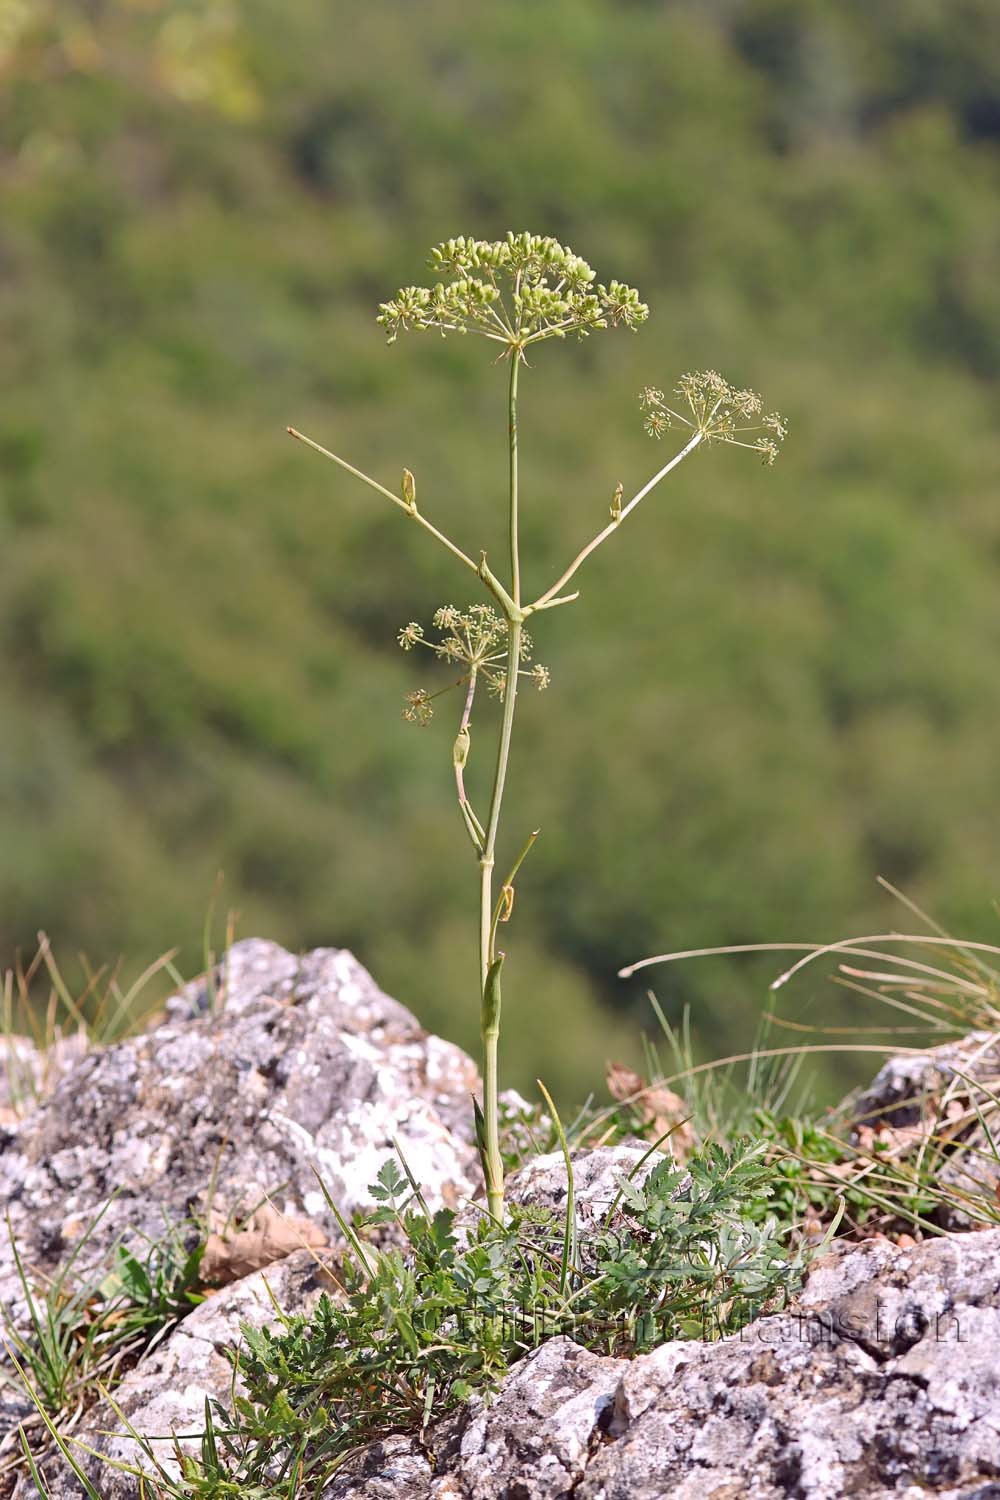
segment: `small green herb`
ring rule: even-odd
[[[244,1328],[242,1347],[232,1355],[242,1391],[229,1406],[213,1403],[211,1457],[187,1460],[184,1487],[167,1491],[172,1496],[256,1494],[265,1476],[296,1477],[303,1495],[316,1493],[332,1472],[366,1442],[396,1432],[419,1432],[474,1393],[490,1397],[515,1362],[554,1334],[565,1333],[582,1345],[618,1355],[636,1354],[672,1337],[725,1335],[788,1297],[802,1275],[803,1261],[773,1217],[748,1224],[747,1207],[768,1200],[773,1173],[761,1142],[738,1141],[729,1150],[714,1145],[682,1168],[665,1161],[641,1185],[622,1179],[622,1197],[609,1222],[583,1241],[567,1262],[565,1218],[548,1210],[510,1205],[504,1225],[484,1213],[471,1228],[461,1229],[451,1210],[429,1215],[394,1162],[386,1162],[370,1192],[379,1205],[359,1231],[364,1237],[394,1221],[404,1236],[404,1248],[366,1249],[364,1263],[347,1256],[341,1296],[323,1295],[311,1314],[286,1317],[278,1329]],[[276,1487],[274,1496],[300,1492]]]
[[[615,488],[608,522],[577,554],[555,582],[533,599],[523,594],[520,536],[518,377],[533,346],[553,338],[582,337],[610,328],[638,329],[649,313],[636,290],[614,279],[602,284],[586,261],[551,237],[512,232],[493,242],[462,236],[436,246],[428,263],[438,278],[431,286],[407,286],[379,307],[378,320],[392,343],[403,332],[437,332],[443,336],[475,334],[498,344],[507,365],[507,582],[503,582],[488,564],[485,550],[471,555],[437,528],[417,506],[415,476],[405,468],[398,494],[293,429],[288,431],[395,504],[454,557],[487,593],[490,602],[442,606],[433,617],[439,639],[429,640],[421,623],[410,621],[397,637],[404,650],[424,645],[459,675],[440,689],[414,688],[405,699],[404,717],[423,727],[431,721],[435,700],[454,687],[465,689],[461,714],[450,750],[459,810],[476,861],[479,896],[479,1002],[482,1016],[483,1100],[476,1108],[476,1126],[490,1215],[502,1222],[504,1205],[504,1165],[499,1118],[499,925],[512,917],[516,872],[538,833],[533,832],[495,894],[498,844],[520,678],[544,689],[550,680],[546,667],[530,662],[531,648],[524,626],[531,616],[576,600],[578,592],[564,592],[588,557],[614,533],[645,497],[700,445],[724,442],[756,451],[771,464],[786,430],[778,414],[762,415],[761,399],[753,392],[735,388],[714,371],[682,377],[673,406],[658,388],[648,387],[640,397],[648,432],[659,438],[675,425],[685,429],[683,446],[624,504],[624,486]],[[503,703],[489,792],[480,815],[465,780],[480,738],[471,721],[480,682]]]

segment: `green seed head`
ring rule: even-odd
[[[649,311],[634,289],[612,279],[607,285],[597,283],[594,269],[552,237],[510,232],[504,240],[489,242],[462,236],[437,245],[431,252],[428,265],[442,277],[432,287],[403,287],[391,301],[381,304],[377,320],[392,343],[401,331],[438,330],[441,334],[474,332],[518,350],[549,337],[585,336],[594,330],[620,325],[633,329],[646,320]]]

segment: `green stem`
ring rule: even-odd
[[[464,769],[469,747],[469,729],[471,714],[477,683],[477,672],[474,666],[469,675],[467,691],[455,746],[454,763],[454,770],[459,806],[468,832],[477,856],[482,855],[484,834],[466,794],[464,775]],[[461,756],[457,753],[463,737],[465,736],[465,755]]]
[[[521,350],[514,345],[510,352],[511,363],[508,398],[509,484],[509,537],[512,590],[511,606],[506,609],[508,628],[506,678],[502,719],[497,758],[480,868],[480,957],[481,993],[485,995],[490,969],[496,958],[493,913],[493,878],[498,830],[509,761],[520,662],[523,622],[520,606],[520,573],[518,527],[517,381]],[[486,1186],[488,1210],[493,1218],[502,1221],[504,1204],[503,1168],[499,1145],[498,1102],[499,1007],[483,1027],[483,1100]]]
[[[493,921],[493,875],[498,827],[509,759],[516,694],[522,627],[517,620],[509,623],[507,679],[504,697],[504,708],[494,781],[483,852],[481,859],[480,916],[480,954],[481,984],[484,992],[490,968],[496,957]],[[483,1032],[483,1058],[485,1146],[488,1209],[492,1217],[503,1221],[503,1169],[499,1146],[498,1105],[498,1058],[499,1014]]]
[[[518,374],[521,357],[520,346],[514,346],[510,353],[511,364],[509,382],[509,538],[513,600],[518,609],[521,605],[518,527],[518,451],[517,428],[517,394]]]

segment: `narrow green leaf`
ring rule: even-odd
[[[498,1033],[500,1025],[501,1001],[500,976],[505,957],[505,953],[499,953],[489,966],[483,992],[481,1030],[484,1037]]]

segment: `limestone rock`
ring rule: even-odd
[[[786,1500],[1000,1500],[1000,1229],[898,1247],[885,1240],[838,1246],[814,1267],[795,1305],[718,1343],[672,1342],[630,1361],[590,1353],[565,1338],[551,1339],[516,1367],[491,1405],[478,1398],[438,1423],[422,1440],[398,1435],[374,1444],[339,1471],[317,1500]],[[0,1189],[33,1272],[55,1269],[98,1208],[109,1205],[81,1261],[102,1264],[119,1235],[160,1233],[164,1216],[207,1215],[206,1188],[214,1180],[217,1211],[248,1215],[266,1192],[281,1210],[333,1232],[311,1168],[315,1164],[347,1211],[365,1200],[365,1189],[397,1137],[432,1203],[457,1203],[477,1187],[467,1108],[476,1070],[464,1053],[422,1032],[410,1014],[383,994],[349,954],[327,949],[300,960],[269,943],[250,942],[234,948],[222,973],[169,1001],[164,1023],[145,1035],[79,1059],[50,1099],[0,1132]],[[239,1324],[274,1321],[269,1289],[288,1312],[307,1310],[324,1285],[323,1265],[305,1248],[217,1292],[139,1361],[114,1394],[135,1429],[157,1440],[179,1432],[195,1447],[207,1395],[226,1400]],[[935,1048],[915,1071],[913,1058],[886,1065],[859,1107],[872,1114],[896,1106],[894,1129],[918,1126],[929,1098],[943,1100],[963,1073],[986,1098],[998,1060],[992,1038],[976,1037],[959,1053]],[[627,1145],[578,1153],[574,1160],[580,1234],[597,1222],[646,1148]],[[557,1154],[531,1162],[510,1180],[510,1199],[562,1209],[566,1193],[565,1164]],[[133,1462],[136,1448],[107,1409],[87,1412],[78,1435],[107,1455]],[[137,1481],[86,1460],[104,1500],[136,1500]],[[52,1500],[80,1500],[80,1482],[49,1464]],[[0,1275],[16,1307],[9,1246],[0,1240]],[[909,1121],[899,1108],[914,1091],[924,1102]],[[22,1477],[14,1500],[37,1500],[33,1486]],[[13,1421],[17,1392],[2,1398]],[[169,1443],[156,1447],[169,1468]]]
[[[494,1404],[448,1419],[432,1436],[436,1467],[413,1441],[377,1445],[327,1491],[330,1500],[519,1500],[826,1500],[926,1500],[996,1500],[1000,1470],[1000,1230],[929,1242],[903,1253],[884,1241],[842,1248],[817,1265],[795,1307],[717,1343],[672,1342],[629,1362],[592,1354],[561,1338],[546,1343],[512,1372]]]
[[[87,1052],[89,1043],[85,1031],[79,1030],[66,1035],[58,1035],[44,1050],[37,1047],[29,1037],[11,1035],[0,1040],[0,1126],[14,1125],[56,1087],[59,1082]]]
[[[47,1099],[23,1119],[0,1129],[0,1194],[25,1262],[40,1276],[64,1263],[101,1209],[105,1212],[80,1253],[77,1270],[106,1265],[114,1242],[122,1236],[137,1253],[164,1233],[164,1223],[247,1217],[266,1200],[289,1216],[312,1220],[329,1238],[335,1231],[316,1177],[318,1171],[343,1214],[368,1201],[366,1189],[398,1140],[432,1205],[453,1204],[476,1192],[478,1165],[470,1137],[469,1098],[478,1080],[473,1062],[456,1047],[424,1032],[409,1011],[382,993],[351,953],[320,949],[299,960],[273,943],[252,940],[235,945],[210,988],[199,982],[167,1005],[167,1019],[155,1029],[81,1058]],[[0,1235],[0,1299],[22,1325],[24,1308],[8,1238]]]
[[[920,1123],[930,1107],[939,1106],[946,1093],[959,1100],[974,1097],[985,1106],[1000,1087],[1000,1036],[990,1032],[975,1032],[965,1037],[922,1052],[890,1058],[879,1071],[872,1082],[851,1104],[852,1118],[859,1124],[887,1124],[892,1128],[906,1128]]]
[[[587,1149],[573,1154],[574,1197],[578,1231],[585,1233],[605,1216],[620,1193],[619,1179],[630,1177],[640,1186],[664,1157],[660,1152],[650,1152],[648,1145],[625,1143],[612,1147]],[[564,1212],[568,1187],[565,1161],[560,1151],[530,1159],[508,1181],[507,1196],[511,1202],[546,1207],[559,1214]]]
[[[491,1407],[478,1401],[439,1424],[426,1445],[402,1437],[375,1444],[328,1484],[322,1500],[619,1500],[706,1500],[835,1500],[848,1494],[870,1500],[968,1500],[993,1496],[992,1482],[1000,1470],[1000,1277],[1000,1230],[929,1242],[904,1253],[884,1241],[840,1248],[816,1265],[796,1306],[719,1343],[673,1342],[630,1362],[591,1354],[565,1339],[552,1339],[515,1369]],[[226,1325],[234,1313],[254,1317],[252,1278],[226,1293],[240,1304],[192,1314],[150,1366],[128,1378],[119,1395],[137,1426],[162,1431],[193,1413],[204,1387],[218,1384]],[[296,1276],[310,1296],[308,1257],[301,1251],[282,1267],[282,1301]],[[112,1479],[106,1500],[124,1500],[131,1492]],[[54,1489],[54,1500],[76,1500],[78,1489]],[[163,1375],[180,1394],[163,1395]]]
[[[668,1495],[679,1500],[926,1500],[994,1500],[1000,1467],[1000,1230],[928,1242],[904,1253],[884,1241],[841,1247],[817,1264],[795,1306],[718,1343],[672,1342],[629,1362],[593,1354],[562,1338],[550,1340],[515,1368],[492,1406],[478,1401],[441,1422],[424,1443],[398,1436],[373,1445],[328,1483],[321,1500],[660,1500]],[[119,1397],[137,1426],[163,1433],[174,1422],[194,1421],[204,1388],[217,1389],[225,1363],[219,1352],[235,1313],[256,1320],[262,1309],[259,1274],[193,1314],[155,1357],[123,1383]],[[306,1253],[298,1252],[280,1268],[279,1296],[304,1306],[317,1289]],[[106,1500],[127,1500],[127,1481],[104,1480]],[[53,1488],[53,1500],[78,1500],[79,1488]]]
[[[889,1058],[868,1088],[848,1103],[855,1136],[861,1142],[874,1131],[881,1158],[912,1155],[916,1150],[930,1151],[939,1184],[952,1190],[954,1203],[937,1208],[934,1219],[945,1229],[965,1229],[994,1215],[1000,1180],[1000,1168],[993,1144],[1000,1128],[997,1110],[1000,1097],[1000,1036],[991,1032],[977,1032],[921,1053]],[[988,1214],[979,1211],[984,1199]]]
[[[241,1323],[257,1327],[275,1323],[275,1302],[287,1314],[307,1312],[330,1283],[319,1260],[302,1249],[266,1270],[247,1277],[213,1296],[191,1312],[166,1340],[146,1354],[115,1388],[114,1401],[135,1431],[147,1439],[158,1463],[173,1477],[178,1473],[173,1440],[177,1436],[181,1449],[197,1454],[203,1429],[206,1397],[228,1403],[234,1371],[225,1351],[238,1345]],[[100,1402],[89,1410],[77,1436],[83,1444],[109,1459],[149,1472],[153,1467],[110,1406]],[[104,1500],[136,1500],[138,1480],[78,1448],[73,1455]],[[51,1459],[44,1465],[51,1500],[80,1500],[85,1491],[62,1460]],[[13,1491],[13,1500],[38,1500],[38,1490],[25,1476]]]

